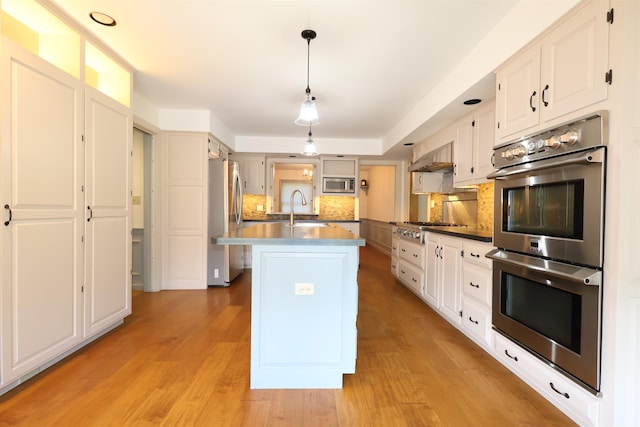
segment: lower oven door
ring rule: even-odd
[[[493,261],[493,304],[492,321],[495,329],[523,346],[555,367],[560,369],[591,389],[599,392],[600,382],[601,293],[601,271],[498,250],[487,254]]]

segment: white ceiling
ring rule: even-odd
[[[317,103],[321,123],[313,128],[314,138],[361,139],[383,139],[520,0],[51,0],[117,52],[135,68],[134,91],[159,108],[210,110],[236,136],[299,137],[302,144],[309,129],[294,125],[306,86],[307,44],[299,33],[308,27],[319,34],[310,44],[310,86]],[[116,27],[102,27],[90,20],[88,14],[92,9],[106,13],[118,20]],[[491,97],[494,82],[490,79],[462,96]],[[405,156],[408,148],[394,150],[386,157]],[[450,120],[456,113],[442,113],[443,120]]]

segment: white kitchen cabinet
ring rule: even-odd
[[[609,25],[607,21],[608,1],[595,0],[590,2],[560,23],[538,42],[499,69],[496,75],[496,130],[499,143],[506,142],[525,133],[533,132],[535,127],[572,112],[606,99],[608,95],[608,47]]]
[[[581,426],[599,426],[599,399],[559,372],[551,368],[545,363],[515,343],[496,332],[494,350],[494,355],[499,361],[572,419]]]
[[[321,158],[321,173],[323,177],[341,177],[358,178],[358,161],[354,158]]]
[[[399,239],[397,236],[397,227],[394,225],[392,228],[391,251],[390,258],[391,256],[391,273],[394,277],[398,278],[398,247]]]
[[[7,390],[59,359],[73,349],[121,322],[131,311],[131,236],[130,215],[132,130],[130,109],[7,39],[3,39],[0,68],[1,105],[0,118],[2,129],[0,144],[0,199],[6,216],[0,232],[0,320],[0,389]]]
[[[454,152],[455,158],[454,185],[466,185],[482,183],[487,181],[486,176],[494,170],[493,163],[493,150],[495,143],[495,104],[493,101],[488,104],[477,109],[456,124],[456,136]]]
[[[484,256],[493,248],[490,244],[471,241],[464,241],[463,246],[462,279],[461,283],[462,291],[462,329],[472,339],[485,348],[490,348],[492,343],[491,316],[492,298],[492,261]]]
[[[425,260],[425,246],[420,244],[405,240],[398,239],[398,262],[397,266],[398,274],[398,279],[421,298],[423,297],[423,293]]]
[[[162,215],[164,219],[162,234],[163,243],[162,282],[162,289],[207,289],[207,258],[208,236],[207,208],[208,202],[208,152],[207,147],[208,137],[207,133],[170,132],[162,135],[160,142],[163,161]]]
[[[361,235],[360,234],[360,224],[357,222],[341,222],[337,221],[339,222],[331,222],[343,228],[357,236]]]
[[[257,156],[259,157],[246,157],[235,159],[240,164],[240,174],[243,185],[243,194],[250,194],[265,195],[265,157]]]
[[[131,313],[131,202],[132,115],[130,109],[92,88],[87,88],[85,99],[85,124],[85,202],[88,212],[85,240],[85,291],[84,330],[85,336],[90,336]]]
[[[451,180],[450,178],[451,174],[446,174],[439,172],[412,172],[412,194],[418,194],[438,192],[441,193],[450,191],[451,186]]]
[[[455,325],[460,325],[461,297],[460,282],[462,258],[462,239],[445,236],[441,234],[430,232],[427,236],[426,259],[427,283],[425,291],[425,299],[436,308]]]

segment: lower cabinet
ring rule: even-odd
[[[398,240],[398,258],[397,267],[398,279],[421,298],[423,297],[424,273],[424,264],[425,258],[423,245],[403,240]]]
[[[490,244],[478,242],[465,241],[464,243],[461,287],[462,291],[462,326],[465,333],[478,344],[486,348],[490,348],[492,344],[491,315],[492,293],[492,261],[483,255],[493,249]]]
[[[453,324],[460,325],[461,300],[460,282],[463,239],[445,236],[435,233],[427,233],[427,284],[425,290],[425,300],[442,312]]]
[[[556,371],[524,349],[496,332],[495,337],[494,356],[504,365],[577,423],[583,426],[598,426],[599,412],[598,398],[576,384],[562,374]]]

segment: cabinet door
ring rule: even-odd
[[[426,247],[426,262],[424,292],[424,299],[435,308],[438,308],[439,304],[438,285],[438,263],[439,257],[438,253],[440,248],[438,238],[432,234],[427,234]]]
[[[460,324],[461,298],[460,280],[461,270],[461,258],[462,242],[456,239],[440,238],[441,251],[440,260],[442,273],[441,276],[441,310],[451,321],[457,324]]]
[[[85,100],[86,120],[85,140],[86,154],[85,168],[86,193],[85,197],[86,211],[85,275],[84,334],[90,336],[131,313],[131,187],[132,117],[130,109],[92,88],[87,88]]]
[[[454,184],[470,183],[473,178],[473,144],[474,128],[473,123],[474,121],[473,116],[469,116],[456,124],[456,134],[455,165]]]
[[[265,195],[265,159],[261,157],[257,158],[244,158],[239,161],[241,172],[241,177],[243,184],[243,194],[256,194]]]
[[[501,139],[506,139],[538,124],[539,118],[539,110],[538,106],[540,78],[540,45],[536,45],[521,54],[511,62],[497,72],[496,77],[497,90],[496,95],[496,136]]]
[[[608,86],[605,80],[605,74],[608,70],[608,40],[609,24],[605,19],[608,8],[608,1],[592,1],[542,40],[541,96],[540,103],[543,122],[577,110],[607,98]]]
[[[2,126],[0,145],[0,197],[3,222],[0,226],[0,337],[0,384],[5,385],[70,349],[81,340],[82,237],[84,218],[82,195],[82,86],[78,81],[45,61],[14,45],[5,39],[1,50],[0,77],[0,119]]]
[[[162,141],[163,159],[164,165],[163,170],[165,186],[162,197],[163,233],[163,278],[162,289],[207,289],[207,246],[208,242],[207,229],[208,174],[207,135],[187,133],[168,133]]]
[[[355,159],[339,159],[335,160],[331,159],[322,159],[322,175],[332,177],[356,177],[357,173],[357,163]]]
[[[474,140],[473,160],[474,170],[474,182],[478,183],[486,181],[486,176],[494,170],[494,163],[493,158],[494,154],[493,149],[495,145],[495,111],[494,104],[491,103],[477,111],[474,115],[475,120],[473,141]]]

